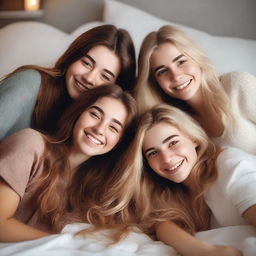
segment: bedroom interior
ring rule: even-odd
[[[56,60],[76,37],[85,31],[98,25],[109,23],[128,30],[133,38],[137,55],[142,40],[146,34],[166,24],[170,24],[179,27],[189,34],[204,50],[209,57],[219,74],[234,71],[246,71],[256,75],[256,0],[117,0],[0,0],[0,77],[4,76],[19,66],[26,64],[34,64],[44,66],[52,66]],[[103,255],[149,255],[174,256],[178,255],[175,251],[159,242],[154,242],[146,236],[133,233],[120,243],[112,248],[108,248],[104,239],[100,241],[90,238],[83,240],[74,238],[73,233],[82,228],[81,224],[66,226],[61,235],[54,235],[40,239],[21,243],[8,244],[0,243],[0,255],[5,256],[17,255],[21,256],[60,255],[88,255],[92,256]],[[256,230],[250,226],[236,226],[229,228],[221,228],[197,233],[196,236],[203,241],[216,244],[228,244],[237,247],[243,251],[244,256],[254,256],[256,251]]]

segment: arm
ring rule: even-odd
[[[216,246],[204,243],[197,239],[193,236],[188,233],[172,222],[161,222],[156,229],[156,234],[158,239],[163,242],[171,246],[179,253],[183,256],[217,256],[215,255],[222,256],[240,256],[242,255],[240,251],[234,248],[225,246]]]
[[[243,213],[243,217],[251,224],[256,227],[256,205],[254,205],[250,207]]]
[[[40,231],[21,222],[17,220],[13,217],[18,206],[20,199],[19,195],[5,182],[0,178],[0,210],[1,208],[0,215],[0,242],[15,242],[34,239],[48,235],[48,234]]]
[[[28,70],[19,72],[4,80],[0,84],[0,140],[6,136],[24,128],[30,127],[30,122],[33,111],[37,98],[40,86],[41,81],[41,77],[39,72],[32,70]]]

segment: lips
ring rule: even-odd
[[[189,80],[179,85],[174,88],[176,90],[183,90],[185,88],[191,83],[192,79]]]
[[[86,86],[87,85],[83,83],[76,79],[75,80],[75,85],[78,90],[82,92],[89,90],[90,89]]]
[[[170,166],[172,167],[164,168],[164,170],[170,172],[171,170],[171,172],[175,171],[183,164],[184,160],[184,159],[178,162],[174,165]]]
[[[93,135],[89,133],[87,133],[85,132],[86,137],[93,143],[97,145],[103,145],[104,144],[103,141],[100,140],[100,139]]]

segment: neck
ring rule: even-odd
[[[72,170],[77,168],[80,164],[88,160],[90,157],[86,155],[79,153],[71,151],[71,152],[68,158],[69,160],[70,166]]]

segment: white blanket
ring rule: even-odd
[[[89,226],[86,224],[73,224],[65,227],[61,234],[53,235],[30,241],[15,243],[0,243],[0,256],[10,256],[14,255],[23,256],[74,256],[142,256],[178,256],[178,254],[170,247],[160,242],[153,241],[147,236],[143,234],[132,232],[122,241],[112,246],[108,246],[109,242],[108,238],[104,238],[104,230],[99,237],[88,237],[84,238],[73,235],[78,230]],[[227,245],[232,245],[242,250],[244,256],[256,256],[256,229],[251,226],[234,226],[232,227],[225,227],[197,233],[196,236],[201,240],[212,244]]]

